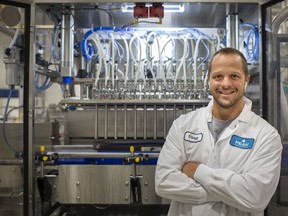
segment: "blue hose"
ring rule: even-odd
[[[38,91],[42,91],[46,90],[51,87],[53,83],[50,78],[51,77],[45,76],[45,79],[41,85],[39,87],[38,81],[39,83],[39,76],[37,73],[35,76],[35,89]]]
[[[3,118],[2,133],[4,142],[8,147],[15,155],[18,158],[20,158],[22,154],[23,153],[19,152],[12,147],[9,143],[6,136],[6,125],[8,109],[10,101],[12,95],[13,89],[11,88],[9,92],[8,98],[5,109]]]
[[[250,28],[250,29],[245,40],[245,45],[246,43],[245,49],[246,53],[247,61],[251,62],[258,61],[259,59],[259,34],[258,27],[257,27],[254,25],[248,23],[244,23],[240,25],[243,27],[247,27]]]
[[[86,61],[90,61],[93,55],[94,55],[94,51],[92,47],[88,47],[87,42],[88,37],[95,32],[100,31],[120,31],[123,29],[116,27],[96,27],[93,29],[91,29],[85,33],[83,37],[81,42],[81,46],[82,54],[84,58]]]

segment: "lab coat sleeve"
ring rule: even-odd
[[[205,165],[201,164],[197,169],[193,178],[200,183],[205,189],[223,202],[240,210],[250,212],[256,212],[263,211],[268,204],[276,189],[279,179],[280,174],[282,145],[281,142],[280,137],[276,131],[275,133],[270,135],[267,141],[258,149],[253,158],[242,173],[236,173],[230,170],[224,169],[213,169]]]
[[[159,156],[156,169],[155,180],[155,189],[157,194],[162,197],[172,200],[181,202],[198,204],[205,203],[211,201],[219,201],[213,196],[203,187],[185,174],[181,172],[181,169],[186,160],[177,135],[177,130],[174,124],[173,124],[166,139],[166,141],[163,147]]]

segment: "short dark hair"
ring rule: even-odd
[[[243,72],[244,70],[245,77],[249,76],[248,68],[247,63],[247,61],[243,53],[238,50],[234,48],[228,47],[220,49],[216,52],[215,52],[210,61],[208,69],[208,79],[209,79],[212,67],[212,63],[216,55],[217,56],[219,54],[226,55],[230,55],[232,54],[240,56],[242,60]]]

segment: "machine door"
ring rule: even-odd
[[[29,76],[30,55],[30,31],[33,35],[33,28],[30,29],[30,4],[13,1],[6,1],[0,0],[0,63],[1,67],[0,76],[0,162],[0,215],[18,216],[25,215],[33,215],[33,205],[32,201],[33,193],[32,184],[33,168],[32,162],[28,167],[28,161],[32,161],[33,154],[27,152],[31,141],[31,136],[29,136],[32,126],[31,116],[34,114],[30,111],[30,117],[28,117],[29,103],[33,101],[28,101],[29,93]]]
[[[277,128],[282,138],[283,146],[283,154],[282,159],[281,174],[278,188],[274,197],[270,205],[269,204],[267,215],[280,215],[284,216],[288,215],[288,134],[288,74],[288,29],[287,31],[288,23],[288,1],[277,1],[276,3],[263,5],[262,16],[262,26],[266,26],[263,33],[263,62],[262,85],[263,117],[267,119],[272,125]]]

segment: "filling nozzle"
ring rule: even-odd
[[[64,89],[63,96],[65,98],[69,98],[71,96],[70,89],[70,85],[73,84],[73,77],[63,77],[63,81],[62,79],[64,85]]]

